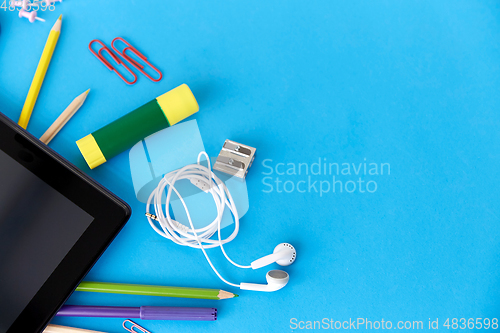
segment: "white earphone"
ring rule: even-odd
[[[296,256],[296,251],[294,247],[288,243],[282,243],[275,247],[273,254],[263,257],[252,262],[251,266],[254,270],[271,264],[275,262],[282,266],[288,266],[292,264],[295,260]]]
[[[275,262],[282,266],[292,265],[296,258],[296,250],[290,243],[282,243],[275,247],[273,254],[268,255],[254,261],[248,266],[239,265],[229,258],[224,249],[223,245],[233,240],[239,231],[239,218],[234,201],[225,184],[212,172],[209,157],[205,152],[201,152],[198,156],[197,164],[191,164],[165,175],[148,198],[146,216],[152,228],[160,235],[180,245],[201,249],[212,269],[223,282],[243,290],[248,290],[272,292],[283,288],[289,281],[289,274],[280,270],[270,270],[266,276],[267,284],[240,283],[239,285],[226,281],[214,267],[205,250],[207,248],[220,247],[227,260],[232,264],[240,268],[248,268],[257,269],[271,264]],[[175,187],[175,182],[182,179],[187,179],[207,193],[212,194],[217,208],[217,217],[209,225],[199,229],[195,229],[185,202]],[[172,190],[178,196],[185,210],[189,222],[190,228],[171,218],[169,209]],[[221,239],[221,221],[226,205],[233,214],[235,226],[233,233],[225,239]],[[208,167],[201,165],[199,160],[202,156],[206,157]],[[210,239],[217,231],[219,239],[215,240]],[[165,201],[161,201],[167,186],[168,188]],[[154,207],[154,214],[149,212],[150,206]],[[161,229],[158,228],[154,220],[158,221]]]
[[[262,284],[244,283],[240,283],[240,289],[245,290],[261,291],[270,292],[276,291],[283,288],[287,284],[289,280],[289,276],[287,272],[280,270],[270,270],[266,275],[266,279],[268,283],[267,285]]]

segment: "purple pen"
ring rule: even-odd
[[[178,320],[201,321],[215,321],[217,318],[217,309],[213,308],[172,307],[140,306],[142,307],[124,307],[102,306],[86,306],[64,305],[57,314],[57,316],[84,317],[97,317],[120,318],[138,318],[146,320]]]

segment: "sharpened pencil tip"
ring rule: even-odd
[[[90,91],[90,89],[89,89],[84,93],[88,94]]]
[[[239,295],[235,294],[234,293],[234,297],[239,297]]]
[[[62,14],[55,23],[51,30],[52,31],[60,32],[61,31],[62,21]]]

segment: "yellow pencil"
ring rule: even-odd
[[[28,93],[18,124],[25,129],[26,129],[44,79],[58,40],[60,35],[62,20],[62,14],[56,22],[51,30],[39,63],[33,80]]]
[[[42,136],[40,139],[43,143],[48,144],[62,128],[69,120],[81,107],[85,101],[90,90],[89,89],[77,97],[72,102],[56,120],[48,129]]]

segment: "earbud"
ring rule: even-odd
[[[275,262],[282,266],[286,266],[290,265],[295,261],[296,257],[296,250],[291,244],[287,243],[281,243],[274,249],[273,254],[263,257],[252,262],[250,266],[254,269],[257,269],[266,266]]]
[[[272,270],[267,273],[266,278],[268,285],[263,284],[243,283],[240,284],[240,289],[245,290],[261,291],[270,292],[276,291],[283,288],[287,284],[289,280],[289,276],[287,272],[279,270]]]

